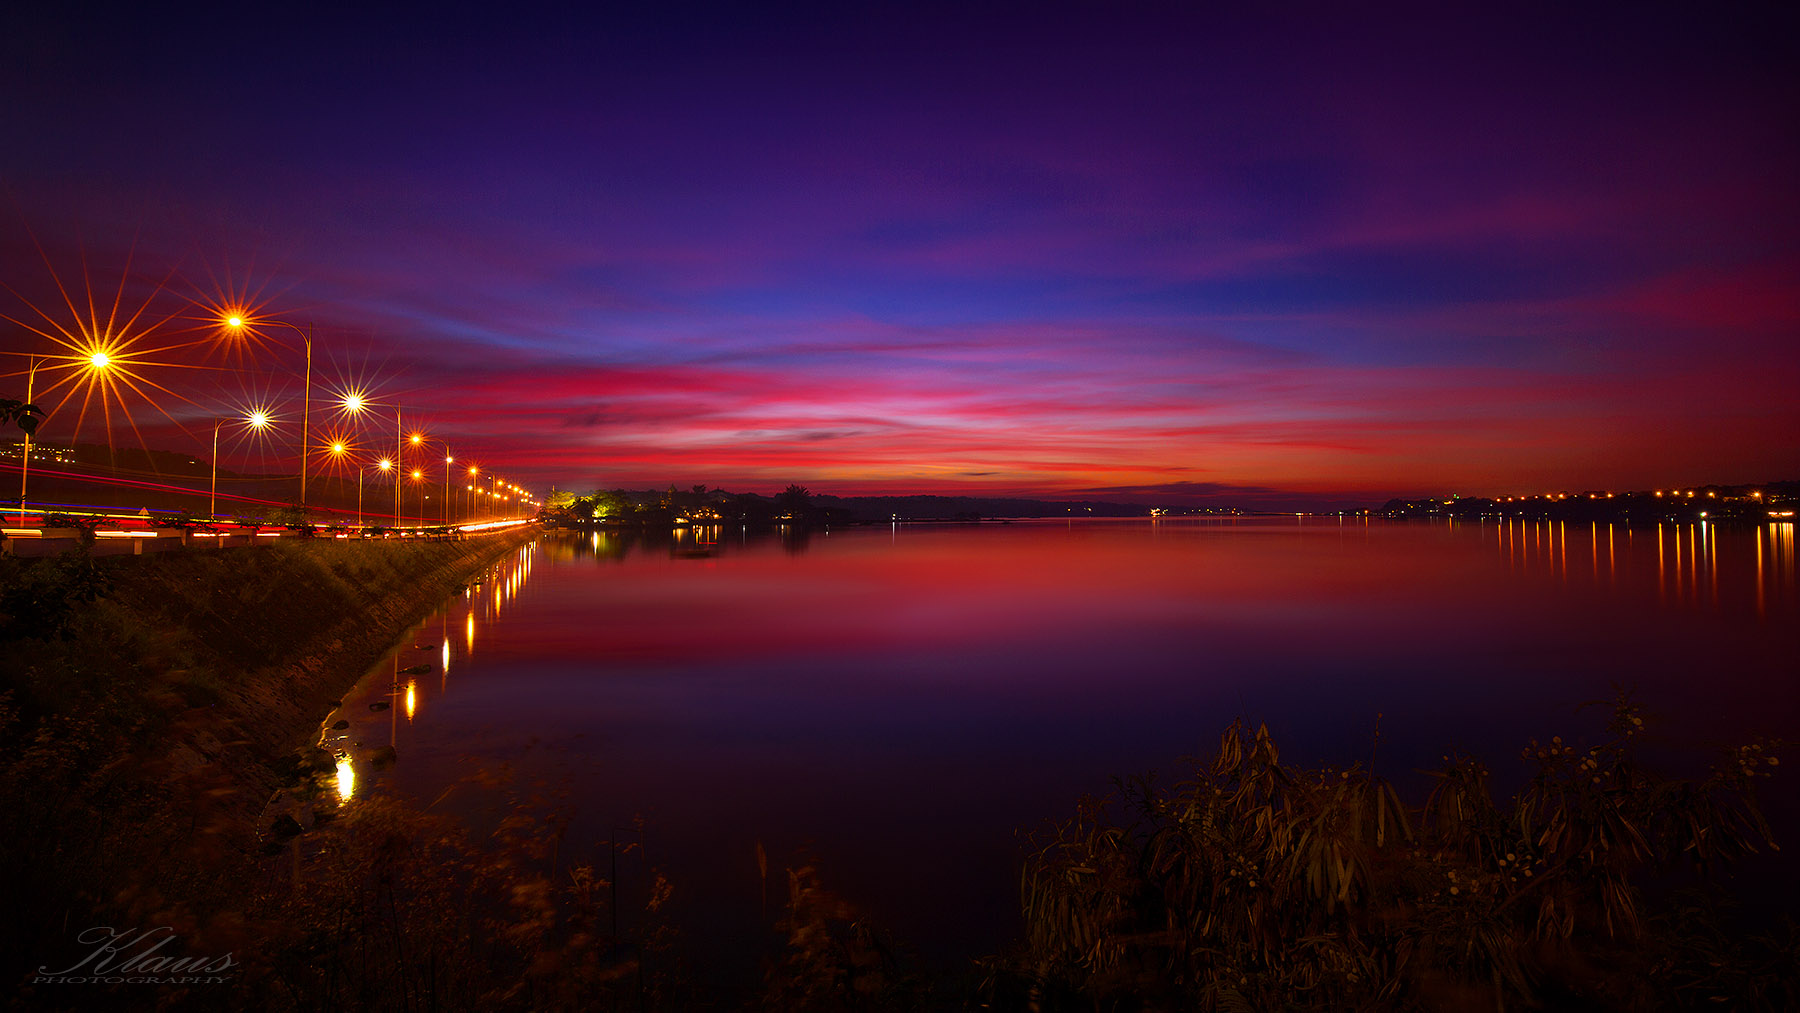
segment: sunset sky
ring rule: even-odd
[[[53,278],[114,290],[133,250],[131,292],[169,278],[156,298],[256,296],[264,314],[316,327],[325,372],[364,376],[449,441],[537,489],[700,484],[769,493],[795,481],[825,493],[953,492],[1260,505],[1377,503],[1391,494],[1524,492],[1800,477],[1800,22],[1768,5],[1747,8],[1532,5],[1274,5],[1254,16],[1173,3],[705,5],[673,2],[524,16],[498,6],[325,17],[300,6],[187,15],[63,4],[10,5],[0,16],[0,265],[0,313],[33,320],[28,303],[62,314]],[[151,444],[196,452],[222,397],[246,389],[235,373],[168,369],[166,407],[187,433],[135,402]],[[0,350],[31,353],[48,343],[0,319]],[[69,439],[73,416],[58,415],[44,439]]]

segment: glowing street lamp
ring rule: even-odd
[[[302,339],[305,355],[305,371],[303,383],[303,412],[300,457],[300,504],[303,510],[307,503],[307,458],[310,436],[310,373],[312,357],[312,326],[311,322],[303,329],[292,323],[276,319],[251,321],[239,314],[231,314],[224,319],[225,326],[233,330],[241,330],[255,326],[281,326],[293,330]],[[98,352],[94,357],[96,367],[104,367],[106,356]]]
[[[18,525],[25,528],[25,482],[31,478],[31,430],[25,430],[25,459],[18,464]],[[25,405],[31,408],[31,393],[38,384],[38,356],[31,356],[31,366],[25,373]]]
[[[357,469],[358,484],[357,489],[357,526],[360,532],[362,521],[363,473],[365,468],[359,463]],[[341,461],[351,449],[342,439],[332,441],[327,450],[334,458]]]
[[[383,459],[381,471],[400,468],[407,440],[404,434],[402,417],[403,411],[399,405],[392,405],[395,413],[396,452],[392,459]],[[358,416],[376,406],[360,391],[353,390],[344,394],[338,401],[341,411],[348,416]],[[394,502],[393,521],[396,528],[402,525],[402,484],[397,475],[394,485]],[[422,435],[415,434],[414,443],[423,439]]]
[[[394,462],[386,458],[382,458],[377,463],[378,470],[384,474],[394,468]],[[361,472],[359,468],[359,519],[360,517],[360,490]],[[397,514],[395,520],[396,526],[400,523]]]
[[[209,506],[209,517],[217,520],[216,496],[219,431],[225,419],[221,418],[215,421],[212,445],[211,474]],[[245,414],[241,420],[248,429],[259,432],[267,428],[272,421],[268,413],[262,410],[254,410]]]
[[[424,503],[425,495],[422,470],[416,468],[411,471],[411,477],[415,484],[419,487],[420,495],[420,512],[419,519],[421,526],[423,525],[425,508]]]
[[[444,484],[443,520],[446,527],[451,521],[451,466],[455,461],[446,442],[432,440],[428,434],[421,432],[413,432],[408,439],[410,446],[422,448],[434,442],[443,447],[445,455],[443,459],[445,467]],[[421,513],[420,522],[424,523],[423,491],[421,497]],[[422,475],[415,475],[415,479],[422,479]]]

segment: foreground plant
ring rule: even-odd
[[[1687,972],[1683,938],[1653,926],[1640,888],[1647,879],[1684,870],[1704,874],[1773,842],[1752,790],[1779,763],[1771,744],[1753,743],[1734,750],[1705,778],[1673,779],[1650,773],[1633,756],[1644,720],[1621,694],[1603,742],[1589,747],[1534,742],[1523,753],[1535,772],[1504,806],[1494,799],[1486,766],[1467,756],[1447,755],[1428,799],[1417,810],[1405,807],[1389,784],[1363,768],[1306,770],[1284,766],[1266,726],[1231,725],[1210,763],[1167,792],[1146,777],[1119,784],[1117,821],[1093,801],[1039,842],[1025,864],[1021,892],[1028,935],[1020,955],[995,967],[984,996],[1002,1007],[1137,1009],[1497,1009],[1570,1001],[1591,1008],[1633,1009],[1725,1001],[1775,1008],[1792,999],[1792,982],[1756,978],[1760,997],[1717,995],[1722,972],[1704,988]]]

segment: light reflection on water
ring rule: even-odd
[[[347,700],[344,747],[394,744],[400,762],[377,776],[426,801],[467,771],[465,756],[570,779],[579,820],[572,839],[600,840],[639,813],[690,917],[724,940],[758,932],[757,846],[778,865],[805,848],[820,859],[829,883],[914,941],[964,955],[998,948],[1015,925],[1014,829],[1067,815],[1080,793],[1105,791],[1108,776],[1161,768],[1202,749],[1239,713],[1266,720],[1296,762],[1366,758],[1379,713],[1383,771],[1402,781],[1454,744],[1506,764],[1528,737],[1597,733],[1601,718],[1575,709],[1627,682],[1663,723],[1663,740],[1702,741],[1793,729],[1800,616],[1792,523],[1753,529],[1545,522],[1427,525],[1293,518],[1279,520],[1036,523],[971,527],[902,525],[756,536],[737,529],[698,525],[658,542],[609,531],[549,538],[516,551],[404,638]],[[403,684],[399,669],[435,657],[442,677]],[[367,708],[403,689],[409,724]]]
[[[1565,583],[1571,579],[1570,559],[1591,583],[1611,589],[1643,583],[1646,565],[1654,565],[1656,597],[1661,604],[1681,606],[1723,606],[1726,599],[1748,595],[1758,616],[1766,619],[1771,596],[1791,598],[1795,582],[1794,524],[1774,523],[1753,529],[1725,528],[1705,522],[1633,528],[1623,524],[1511,521],[1481,526],[1514,573],[1542,572]],[[1725,571],[1726,585],[1721,589],[1721,565]]]

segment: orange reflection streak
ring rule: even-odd
[[[1665,554],[1664,546],[1663,525],[1659,522],[1657,526],[1657,582],[1659,603],[1666,603]]]
[[[472,655],[474,649],[475,637],[475,618],[473,608],[467,615],[465,626],[466,644],[467,652]]]
[[[1766,619],[1766,606],[1765,602],[1763,532],[1758,531],[1755,542],[1756,567],[1755,571],[1756,591],[1755,595],[1757,612],[1759,619]]]
[[[1700,599],[1698,588],[1698,565],[1696,527],[1690,525],[1688,531],[1689,586],[1693,602],[1697,605]]]
[[[1772,526],[1771,536],[1776,558],[1775,567],[1778,585],[1782,589],[1784,598],[1793,589],[1795,574],[1794,524],[1790,522]]]
[[[1717,530],[1715,526],[1709,524],[1706,528],[1706,536],[1708,555],[1709,582],[1713,601],[1716,605],[1719,597],[1718,590]]]
[[[1673,598],[1678,602],[1683,600],[1683,571],[1681,557],[1681,548],[1680,529],[1678,525],[1671,524],[1671,554],[1672,572],[1671,577]]]
[[[1608,535],[1609,557],[1608,571],[1609,575],[1609,586],[1616,586],[1617,579],[1615,533],[1614,525],[1609,523]]]
[[[405,689],[405,703],[406,715],[410,722],[414,719],[417,707],[416,686],[416,681],[409,680]]]
[[[1590,522],[1590,542],[1592,561],[1593,577],[1595,584],[1598,584],[1598,549],[1597,522]]]

